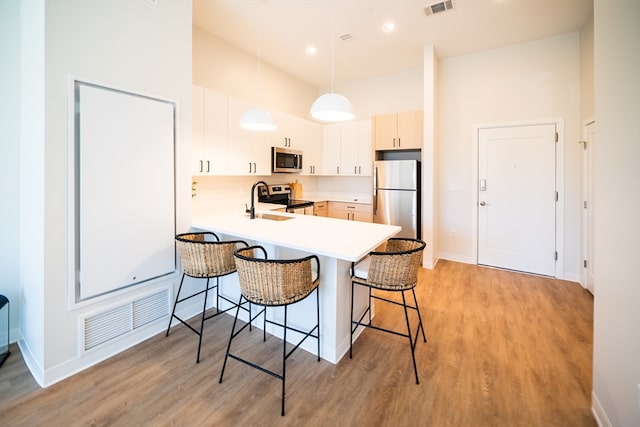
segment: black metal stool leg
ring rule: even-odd
[[[318,363],[320,360],[320,319],[319,298],[319,291],[317,287],[316,289],[316,293],[317,313],[317,337],[318,335],[317,342],[317,346],[318,350],[317,357]]]
[[[203,306],[199,336],[199,340],[197,356],[197,363],[199,363],[200,359],[201,344],[202,342],[205,318],[208,293],[209,289],[209,278],[207,278],[205,294]]]
[[[423,339],[424,342],[427,342],[426,336],[424,328],[418,303],[415,292],[415,288],[412,288],[412,291],[416,308],[418,315],[419,323],[419,327],[422,331]]]
[[[287,304],[284,307],[284,323],[283,346],[283,354],[282,365],[282,402],[281,415],[284,416],[285,414],[285,387],[286,381],[285,383],[286,373],[286,363],[287,353],[286,349],[287,343],[286,336],[287,338]],[[266,316],[266,310],[265,312],[265,318]]]
[[[237,306],[236,313],[232,327],[228,344],[221,372],[219,380],[219,383],[222,383],[224,373],[229,355],[230,351],[231,343],[234,336],[235,329],[237,322],[240,309],[242,302],[243,296],[241,295]],[[250,318],[251,320],[251,315]]]
[[[171,315],[168,327],[165,336],[168,337],[172,321],[174,317],[176,308],[183,283],[185,276],[184,272],[183,274],[180,283],[178,291],[176,295]]]
[[[407,333],[410,345],[411,353],[416,380],[416,384],[419,384],[418,373],[417,368],[414,351],[415,346],[413,342],[412,337],[407,307],[404,291],[402,291],[403,308],[404,308],[406,324],[407,326]]]

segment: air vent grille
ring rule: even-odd
[[[425,15],[429,16],[444,12],[450,10],[454,8],[454,0],[445,0],[438,2],[434,3],[424,8]]]
[[[163,317],[169,314],[170,305],[169,298],[169,290],[167,289],[160,292],[132,301],[111,309],[82,319],[84,335],[83,342],[83,350],[87,351],[133,331],[136,329]]]

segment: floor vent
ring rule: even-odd
[[[168,289],[130,302],[118,307],[113,308],[107,311],[87,317],[83,319],[84,339],[83,350],[87,351],[101,345],[118,337],[131,332],[140,327],[169,314],[170,305],[169,298],[169,291]]]
[[[454,0],[445,0],[438,2],[434,3],[424,8],[425,15],[429,16],[444,12],[450,10],[454,8]]]

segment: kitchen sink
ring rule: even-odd
[[[265,220],[282,221],[294,219],[293,217],[287,216],[275,215],[271,214],[259,213],[260,214],[256,214],[256,218],[265,219]]]

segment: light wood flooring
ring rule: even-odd
[[[591,413],[593,296],[577,284],[569,282],[451,262],[441,261],[434,270],[421,270],[417,291],[429,342],[418,342],[416,352],[421,384],[415,384],[408,343],[402,338],[367,329],[354,346],[354,359],[345,356],[336,366],[303,351],[295,352],[287,364],[287,414],[280,417],[280,381],[230,359],[222,385],[218,381],[232,318],[225,315],[207,322],[200,365],[195,363],[197,337],[183,326],[173,328],[170,336],[158,335],[110,359],[46,389],[40,389],[29,374],[16,346],[0,371],[0,426],[395,426],[597,426]],[[277,339],[269,337],[264,345],[259,332],[254,331],[245,344],[253,344],[254,354],[270,363],[278,363],[281,348]],[[378,303],[376,321],[387,326],[402,326],[403,314],[395,308],[382,308]]]

